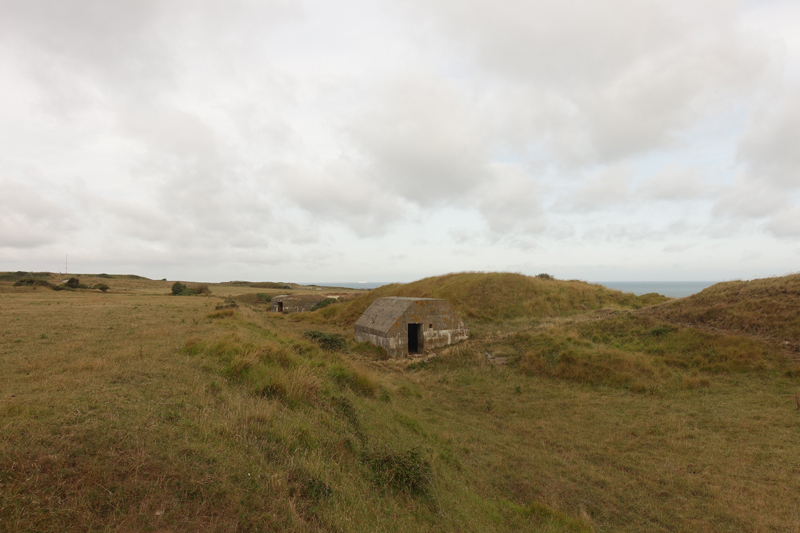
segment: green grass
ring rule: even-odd
[[[790,531],[800,529],[799,412],[795,402],[800,385],[796,364],[767,341],[672,323],[641,311],[584,312],[575,307],[594,288],[574,285],[577,294],[554,298],[549,313],[517,316],[517,303],[496,300],[495,307],[510,310],[507,320],[473,319],[474,338],[415,365],[384,359],[373,348],[350,341],[334,350],[324,350],[318,341],[352,333],[319,315],[327,311],[334,320],[349,305],[338,303],[313,314],[324,322],[309,339],[306,320],[283,319],[254,304],[216,310],[221,300],[256,290],[215,284],[210,298],[171,298],[170,283],[116,278],[114,292],[38,290],[0,282],[0,522],[4,531],[501,531]],[[642,301],[612,294],[603,306],[633,309]],[[538,283],[569,283],[536,278]],[[463,307],[473,296],[459,296]]]

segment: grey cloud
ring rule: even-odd
[[[669,253],[678,253],[683,252],[692,248],[697,245],[693,243],[670,243],[663,248],[663,251]]]
[[[165,108],[161,109],[150,109],[146,112],[130,113],[120,113],[119,121],[122,132],[129,136],[142,142],[150,152],[174,155],[180,157],[200,157],[207,159],[217,156],[217,143],[213,129],[201,118],[194,114],[177,108]]]
[[[614,223],[594,226],[584,231],[582,239],[592,241],[626,242],[657,241],[663,239],[668,233],[664,228],[655,228],[645,222],[640,223],[624,224],[616,224]]]
[[[641,182],[635,191],[655,200],[680,201],[711,197],[715,191],[706,183],[704,175],[695,169],[683,167],[673,164],[668,164]]]
[[[320,223],[329,222],[339,222],[359,236],[374,236],[383,234],[395,223],[403,219],[408,211],[407,205],[394,195],[388,194],[381,186],[381,182],[368,175],[363,167],[350,160],[340,159],[329,163],[321,170],[317,171],[294,167],[277,167],[269,171],[281,177],[275,182],[282,196],[301,208],[313,219]]]
[[[351,127],[350,132],[365,161],[373,180],[382,187],[407,200],[426,207],[450,204],[478,185],[486,176],[487,155],[483,137],[460,93],[441,78],[427,77],[413,77],[402,81],[388,89],[385,97]]]
[[[756,181],[743,176],[738,179],[735,183],[726,190],[713,207],[713,213],[742,218],[760,218],[769,216],[785,206],[789,199],[786,195],[780,193],[771,187],[769,183],[761,181]]]
[[[727,110],[754,86],[766,57],[760,42],[741,32],[732,3],[715,0],[696,1],[580,0],[549,0],[533,3],[442,0],[415,4],[418,13],[433,14],[466,53],[473,55],[486,70],[502,76],[515,86],[528,85],[529,97],[538,101],[521,105],[532,121],[527,136],[546,140],[555,154],[565,158],[564,165],[592,159],[611,161],[675,142],[675,135],[714,109]],[[517,91],[518,98],[526,98],[523,92]]]
[[[476,196],[474,200],[481,214],[488,224],[490,231],[496,235],[510,235],[517,239],[520,234],[530,235],[542,233],[546,228],[546,222],[543,215],[535,185],[526,175],[523,169],[515,165],[504,165],[494,164],[491,169],[491,178],[486,180],[475,190]]]
[[[279,23],[297,19],[303,14],[298,2],[289,0],[254,2],[238,0],[223,3],[212,0],[141,0],[126,2],[95,0],[10,0],[0,4],[0,43],[15,54],[31,79],[39,82],[41,104],[50,114],[72,120],[97,110],[100,105],[131,109],[163,100],[187,81],[201,85],[214,77],[217,85],[221,79],[214,74],[226,74],[229,78],[250,70],[246,67],[236,71],[243,58],[264,61],[261,41],[264,33]]]
[[[34,186],[27,186],[9,178],[0,177],[0,244],[0,248],[34,248],[44,245],[67,240],[76,228],[76,214],[70,209],[63,206],[63,198],[58,201]]]
[[[800,87],[792,86],[768,105],[756,111],[747,131],[742,138],[739,149],[739,158],[744,165],[749,178],[784,189],[800,189],[800,146],[797,141],[800,137]]]
[[[559,197],[555,205],[556,209],[567,211],[584,213],[612,208],[627,203],[631,201],[630,185],[634,176],[634,169],[627,165],[612,165],[602,170],[598,175],[588,178],[581,182],[572,190]]]
[[[785,238],[796,238],[800,237],[800,207],[794,206],[777,213],[766,222],[765,227],[770,233],[778,237]]]

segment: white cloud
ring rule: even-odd
[[[800,138],[800,86],[786,87],[785,92],[755,112],[748,129],[742,137],[739,152],[739,156],[746,168],[750,179],[784,189],[800,189],[800,152],[797,139]]]
[[[69,209],[63,206],[63,199],[44,190],[41,183],[31,186],[0,176],[0,244],[0,248],[19,248],[23,249],[34,248],[64,240],[67,234],[75,229],[77,220],[76,214]]]
[[[605,269],[651,268],[655,260],[630,263],[646,245],[652,254],[668,254],[670,264],[709,269],[698,253],[745,239],[755,254],[748,265],[773,271],[787,242],[800,238],[797,221],[800,117],[796,8],[785,2],[740,5],[732,0],[545,0],[534,2],[470,0],[395,0],[378,4],[361,0],[186,1],[10,0],[0,4],[0,190],[0,269],[45,269],[22,263],[62,256],[63,247],[108,271],[143,269],[202,272],[206,279],[319,277],[362,278],[422,274],[531,264],[530,249],[542,263],[574,272],[582,265],[603,264]],[[728,253],[725,264],[733,264],[741,253]]]
[[[778,237],[783,238],[796,238],[800,237],[800,207],[794,206],[777,213],[766,222],[766,227],[769,232]]]
[[[786,205],[790,198],[783,194],[778,193],[769,182],[751,179],[746,176],[738,178],[733,185],[724,189],[718,199],[713,209],[715,214],[744,218],[762,218],[771,215]]]
[[[613,165],[603,169],[595,175],[580,182],[575,188],[564,193],[557,201],[556,207],[570,212],[583,213],[613,208],[631,201],[630,185],[634,176],[634,169],[628,165]]]
[[[641,182],[638,186],[636,192],[641,194],[648,198],[656,200],[678,201],[712,197],[714,192],[711,186],[706,183],[705,176],[697,169],[681,167],[674,164],[668,164]]]

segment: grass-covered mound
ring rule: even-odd
[[[638,296],[579,281],[565,281],[512,273],[498,273],[470,272],[431,277],[407,284],[394,284],[380,287],[342,307],[335,321],[351,327],[375,299],[388,296],[440,298],[449,302],[464,318],[484,322],[496,322],[523,317],[538,318],[569,315],[605,307],[616,307],[639,308],[664,302],[669,298],[655,294]]]
[[[789,341],[793,344],[800,342],[800,273],[788,276],[760,279],[749,281],[735,281],[719,283],[708,288],[697,294],[647,310],[648,314],[670,322]]]

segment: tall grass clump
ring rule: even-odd
[[[433,470],[430,462],[421,448],[412,448],[405,450],[398,450],[388,447],[364,454],[364,461],[371,470],[373,480],[376,486],[414,495],[427,495],[433,484]]]
[[[374,379],[364,372],[352,369],[340,363],[329,366],[329,375],[331,379],[343,387],[347,387],[357,394],[369,397],[374,397],[378,388]]]
[[[314,330],[305,331],[303,335],[310,340],[318,344],[323,350],[331,352],[345,352],[347,349],[347,342],[344,336],[340,334],[332,334]]]

